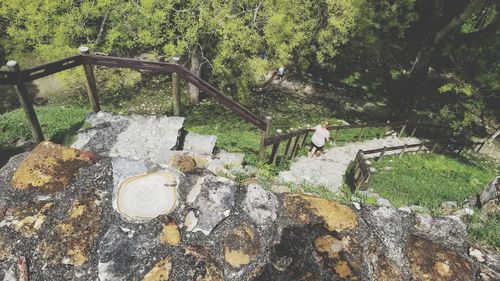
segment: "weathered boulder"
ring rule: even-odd
[[[190,132],[186,135],[185,140],[183,146],[183,150],[189,151],[206,154],[212,154],[217,140],[216,136],[210,136],[197,134],[197,133]]]
[[[155,245],[155,239],[151,235],[151,233],[146,233],[135,235],[131,238],[127,232],[122,231],[118,226],[112,225],[103,238],[98,251],[99,258],[98,275],[100,281],[129,280],[138,269],[138,268],[144,264],[144,261],[150,254]]]
[[[410,263],[410,267],[412,276],[412,280],[474,280],[475,276],[474,266],[469,259],[427,239],[416,236],[412,236],[409,246],[408,252]]]
[[[275,195],[271,192],[267,191],[261,186],[257,184],[251,184],[247,186],[247,192],[244,199],[242,207],[245,212],[256,224],[261,225],[267,224],[271,223],[276,220],[279,203]]]
[[[417,214],[415,217],[415,223],[413,233],[420,236],[425,237],[433,241],[441,241],[441,243],[447,247],[455,250],[460,253],[464,253],[467,251],[468,245],[466,226],[462,221],[451,217],[433,217],[427,214]]]
[[[484,188],[480,196],[481,207],[482,206],[483,206],[489,202],[490,201],[495,199],[500,200],[500,176],[498,176]]]
[[[489,281],[500,280],[500,253],[499,253],[493,249],[489,249],[483,246],[482,247],[470,248],[469,251],[469,255],[480,264],[479,269],[479,275],[482,281]]]
[[[180,154],[173,156],[169,161],[169,165],[178,170],[182,172],[188,172],[194,170],[197,166],[197,164],[194,158],[188,155]]]
[[[206,235],[209,235],[213,228],[222,220],[228,217],[235,203],[235,195],[237,188],[236,184],[233,182],[224,178],[211,176],[207,176],[201,185],[199,193],[191,207],[197,211],[193,213],[193,212],[187,214],[191,222],[196,221],[192,227],[192,231],[196,232],[200,231]],[[193,225],[190,223],[184,223],[187,225]]]

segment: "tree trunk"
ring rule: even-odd
[[[460,27],[474,12],[482,7],[486,0],[471,0],[458,15],[454,17],[443,27],[430,31],[427,36],[423,41],[419,51],[416,56],[409,76],[403,87],[398,89],[402,94],[400,104],[403,108],[398,108],[404,112],[408,112],[416,107],[417,101],[425,90],[426,80],[429,68],[444,47],[446,42],[445,39],[449,37],[449,35]]]
[[[200,77],[202,68],[202,60],[201,51],[199,45],[197,45],[194,49],[191,55],[190,71],[198,77]],[[198,104],[199,102],[199,97],[200,89],[195,86],[191,84],[189,84],[189,97],[190,103],[194,104]]]

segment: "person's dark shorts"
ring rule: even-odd
[[[310,151],[312,151],[312,148],[316,148],[316,151],[322,151],[323,150],[323,146],[317,146],[313,143],[311,141],[311,144],[312,146]]]

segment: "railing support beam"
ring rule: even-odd
[[[259,161],[263,161],[265,157],[266,143],[265,143],[267,139],[269,136],[271,128],[271,123],[272,119],[270,116],[266,116],[265,121],[266,119],[266,130],[262,132],[260,145],[259,149],[258,158]]]
[[[37,117],[28,91],[26,86],[23,81],[19,80],[16,85],[16,92],[27,119],[34,139],[36,143],[44,141],[44,137],[41,128],[40,124]],[[20,74],[20,67],[16,61],[11,60],[7,62],[7,66],[10,71]]]
[[[100,111],[100,105],[97,90],[95,78],[94,73],[92,67],[92,65],[86,64],[84,62],[83,67],[86,76],[87,82],[86,86],[88,95],[89,101],[90,102],[92,111],[95,113]],[[89,48],[85,46],[82,46],[78,48],[82,55],[86,55],[90,54],[90,52]]]
[[[181,104],[180,83],[180,78],[178,73],[174,72],[172,74],[172,86],[173,100],[173,104],[174,116],[180,116],[181,114]],[[179,64],[180,58],[178,57],[173,57],[172,60],[174,64]]]

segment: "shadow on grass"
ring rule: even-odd
[[[73,136],[77,134],[78,130],[83,126],[84,122],[85,121],[80,121],[71,125],[69,128],[61,130],[55,132],[50,139],[53,142],[59,144],[68,145],[72,142],[73,138]]]

